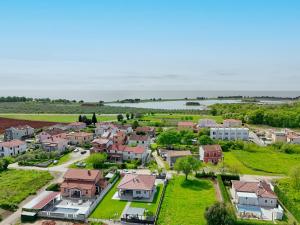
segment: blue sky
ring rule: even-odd
[[[299,90],[300,74],[300,1],[254,0],[189,0],[185,1],[167,0],[88,0],[84,1],[68,0],[25,0],[0,1],[0,89],[10,92],[15,89],[30,90],[174,90]]]

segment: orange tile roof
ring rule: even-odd
[[[119,189],[136,190],[152,190],[155,185],[155,181],[156,177],[154,175],[150,175],[132,174],[126,174],[119,184],[117,188]]]

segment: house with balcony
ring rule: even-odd
[[[52,129],[48,129],[43,131],[39,133],[36,137],[39,143],[40,142],[41,142],[48,139],[53,138],[62,138],[66,139],[66,131],[59,128],[50,128]]]
[[[148,147],[150,145],[150,141],[151,141],[149,136],[145,135],[143,135],[131,134],[128,139],[128,145],[133,146],[141,146]]]
[[[248,140],[249,138],[249,129],[247,128],[236,128],[230,127],[232,128],[222,127],[213,127],[215,128],[210,128],[210,137],[211,139],[222,140]]]
[[[98,139],[94,139],[91,143],[92,143],[92,148],[90,150],[91,153],[108,152],[113,144],[113,141],[110,139],[100,138],[96,138]]]
[[[148,152],[145,147],[141,146],[135,146],[135,147],[124,145],[118,145],[114,144],[108,152],[110,160],[116,162],[121,162],[129,160],[141,160],[142,163],[145,163],[148,159]]]
[[[21,140],[25,140],[26,138],[30,138],[34,136],[34,128],[31,127],[27,125],[21,125],[23,126],[12,127],[5,129],[4,136],[4,140],[7,141],[13,140],[16,139]]]
[[[43,149],[48,152],[55,151],[63,152],[64,151],[68,148],[68,140],[63,138],[59,138],[51,137],[51,138],[43,140],[41,143]]]
[[[141,126],[143,127],[138,127],[135,129],[135,133],[141,135],[146,135],[150,137],[151,138],[155,137],[155,129],[154,127],[146,126]]]
[[[93,133],[81,132],[72,132],[68,134],[67,133],[66,137],[69,143],[73,145],[81,145],[89,143],[93,140]]]
[[[71,169],[69,169],[65,174],[63,178],[64,180],[61,185],[61,196],[76,199],[89,198],[93,198],[100,193],[102,189],[103,189],[107,186],[107,182],[103,176],[102,172],[99,170],[72,169]]]
[[[16,139],[12,140],[3,142],[0,142],[0,157],[11,156],[15,156],[26,151],[27,147],[27,146],[26,142]]]

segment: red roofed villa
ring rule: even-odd
[[[69,169],[65,174],[63,183],[61,185],[61,192],[62,196],[66,197],[75,198],[92,198],[94,197],[101,192],[101,190],[107,186],[107,184],[103,177],[103,174],[98,170],[73,169]]]
[[[130,200],[133,199],[149,200],[152,201],[156,190],[155,182],[156,178],[154,175],[131,174],[130,174],[126,174],[119,184],[117,188],[118,190],[118,196],[122,199]]]

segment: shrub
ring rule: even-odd
[[[60,191],[60,184],[56,183],[52,183],[54,184],[50,184],[46,189],[48,191],[53,191],[57,192]]]

